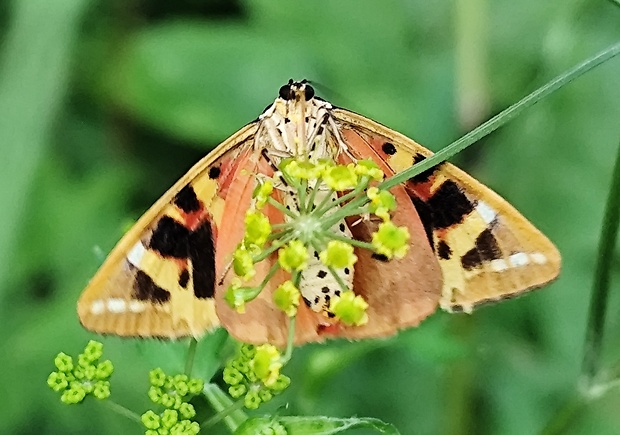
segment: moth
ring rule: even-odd
[[[220,326],[224,328],[241,342],[282,344],[286,341],[288,318],[274,306],[270,293],[288,277],[281,269],[270,279],[262,293],[241,314],[227,306],[222,295],[231,281],[231,254],[244,235],[244,215],[250,206],[258,177],[272,178],[278,163],[288,157],[314,160],[327,158],[342,163],[371,158],[389,177],[433,155],[416,142],[372,120],[333,105],[316,96],[310,83],[290,81],[280,88],[278,97],[255,121],[243,127],[196,164],[149,209],[115,247],[78,300],[77,310],[82,325],[93,332],[123,336],[175,338],[201,335]],[[336,291],[331,277],[321,267],[317,259],[312,261],[299,286],[304,300],[297,313],[295,343],[320,341],[328,337],[364,338],[390,335],[403,328],[415,326],[437,309],[469,312],[483,303],[514,297],[552,281],[560,273],[560,253],[550,241],[499,195],[450,163],[444,162],[390,189],[398,204],[391,221],[407,228],[410,234],[408,254],[402,259],[390,259],[356,247],[357,263],[343,276],[368,303],[368,323],[361,326],[340,325],[320,310]],[[367,241],[378,224],[371,219],[354,219],[339,224],[342,236]],[[257,265],[256,282],[262,279],[276,259],[270,258]],[[282,222],[282,213],[272,208],[267,213],[272,222]]]

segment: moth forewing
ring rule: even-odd
[[[506,201],[493,191],[452,164],[445,162],[408,180],[405,186],[429,236],[429,241],[441,266],[443,278],[443,286],[440,304],[447,311],[470,311],[478,304],[514,296],[546,284],[558,276],[561,262],[560,255],[554,244]],[[377,157],[383,161],[396,173],[404,170],[432,155],[431,151],[403,135],[365,117],[343,109],[334,109],[334,117],[341,130],[346,143],[362,143],[373,149]]]
[[[222,219],[223,202],[235,199],[222,197],[222,188],[226,188],[235,167],[235,161],[243,151],[251,149],[256,128],[256,122],[243,128],[225,141],[195,165],[154,204],[118,242],[82,294],[78,302],[78,316],[84,327],[98,333],[106,333],[124,336],[163,337],[199,336],[219,325],[213,298],[213,288],[207,290],[204,284],[215,271],[213,240],[215,231]]]

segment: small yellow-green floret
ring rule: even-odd
[[[328,242],[326,249],[320,253],[320,259],[325,265],[337,268],[351,267],[357,261],[357,257],[354,253],[354,248],[348,243],[341,241],[331,240],[333,241]]]
[[[341,191],[353,189],[358,185],[358,176],[354,169],[353,163],[348,165],[340,165],[329,168],[324,171],[323,178],[324,182],[332,189],[336,191]]]
[[[262,248],[271,232],[272,228],[268,218],[263,214],[255,210],[251,210],[246,213],[245,220],[245,234],[244,241],[246,245],[255,245]]]
[[[340,297],[337,296],[333,298],[330,305],[330,309],[340,321],[347,325],[354,325],[358,326],[367,323],[368,317],[366,310],[368,307],[368,303],[360,296],[351,291],[343,292]]]
[[[256,207],[259,209],[264,207],[273,191],[273,184],[269,179],[258,185],[254,191],[253,195],[256,200]]]
[[[290,280],[287,280],[276,289],[273,294],[273,298],[274,302],[278,308],[286,313],[290,317],[295,316],[300,298],[300,292]]]
[[[383,171],[379,167],[374,161],[365,159],[367,160],[359,160],[355,166],[355,171],[358,175],[363,176],[367,176],[374,180],[379,181],[383,179],[384,175]]]
[[[308,250],[302,241],[298,240],[293,240],[278,251],[278,262],[283,269],[289,272],[304,270],[307,266]]]
[[[280,374],[280,370],[282,366],[281,357],[280,353],[276,347],[267,343],[256,348],[256,354],[250,362],[250,366],[258,378],[262,381],[265,386],[271,386],[276,382]]]
[[[373,234],[372,240],[372,244],[377,253],[382,254],[389,258],[395,258],[399,259],[404,257],[408,251],[408,243],[410,236],[407,227],[398,227],[391,222],[391,221],[380,223],[377,232]]]
[[[256,273],[251,253],[242,245],[239,245],[233,253],[233,268],[236,275],[247,281],[253,277]]]

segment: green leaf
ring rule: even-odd
[[[253,435],[261,432],[260,431],[279,424],[285,427],[288,435],[326,435],[339,434],[354,429],[371,429],[381,434],[396,435],[400,434],[394,426],[377,419],[371,418],[339,418],[316,416],[291,416],[289,417],[258,417],[249,419],[236,430],[234,435]]]

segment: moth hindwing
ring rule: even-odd
[[[273,226],[290,222],[290,213],[304,213],[306,197],[313,198],[312,209],[339,197],[310,186],[301,199],[278,171],[287,157],[298,161],[348,163],[372,159],[388,178],[433,154],[410,139],[378,123],[314,97],[314,90],[305,82],[289,82],[280,89],[279,96],[256,121],[241,129],[197,164],[158,201],[120,241],[81,296],[77,308],[82,325],[96,332],[129,336],[162,337],[197,336],[220,325],[242,342],[283,344],[286,340],[288,316],[273,306],[272,293],[292,275],[281,269],[273,273],[278,257],[274,254],[256,264],[255,275],[248,279],[248,285],[265,284],[262,292],[239,313],[224,300],[224,293],[235,281],[231,266],[234,252],[244,238],[246,212],[255,206],[254,191],[265,180],[272,180],[280,207],[265,205],[263,212]],[[299,284],[303,301],[297,311],[296,343],[319,341],[328,336],[359,338],[390,335],[402,328],[416,325],[439,306],[448,311],[470,311],[479,304],[515,296],[553,280],[560,271],[560,255],[552,243],[501,197],[450,163],[442,163],[389,190],[397,204],[389,219],[409,233],[407,254],[400,258],[389,259],[355,245],[356,264],[334,274],[320,261],[317,249],[309,248],[309,260]],[[367,323],[353,326],[341,323],[330,310],[330,300],[339,297],[342,284],[367,301]],[[338,221],[332,229],[338,238],[370,243],[379,225],[377,221],[360,216]]]

